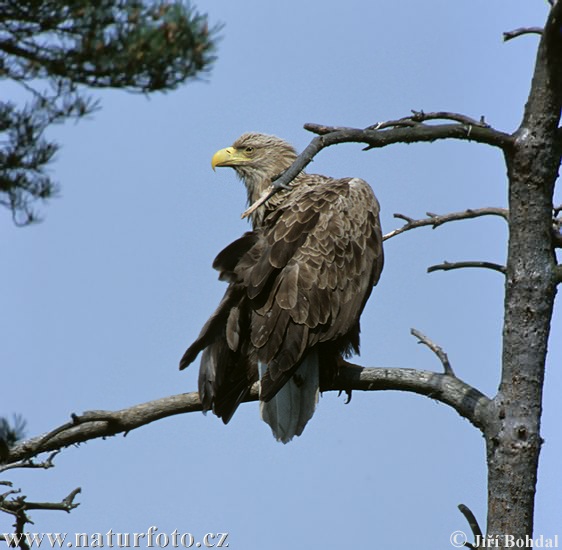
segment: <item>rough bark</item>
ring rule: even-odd
[[[485,433],[487,446],[488,472],[488,511],[487,536],[499,542],[498,548],[504,547],[506,534],[522,541],[533,533],[533,515],[538,463],[541,444],[540,425],[546,352],[556,288],[556,264],[552,236],[553,191],[560,161],[557,132],[560,115],[560,68],[562,46],[561,27],[562,3],[558,2],[552,9],[539,46],[531,89],[521,125],[515,133],[512,149],[506,151],[509,185],[509,235],[505,297],[501,383]]]

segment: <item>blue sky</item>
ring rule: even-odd
[[[209,75],[174,92],[147,97],[116,91],[99,92],[103,109],[88,120],[53,128],[49,134],[63,145],[50,170],[62,187],[61,196],[43,208],[44,223],[24,229],[14,228],[6,212],[0,219],[2,270],[0,363],[4,370],[2,414],[21,413],[28,421],[28,436],[40,434],[66,421],[71,413],[94,409],[112,410],[196,388],[197,366],[180,373],[177,362],[225,291],[210,265],[217,252],[249,228],[239,215],[245,208],[245,192],[230,169],[211,171],[210,156],[247,130],[280,135],[302,150],[313,136],[302,129],[304,122],[361,127],[410,114],[411,109],[456,111],[477,118],[483,114],[491,125],[508,133],[517,128],[527,96],[538,38],[531,35],[503,44],[501,32],[522,26],[542,25],[548,10],[546,1],[488,0],[366,2],[249,1],[198,3],[213,23],[224,23],[216,64]],[[355,393],[349,405],[332,393],[324,395],[303,436],[285,446],[274,441],[255,404],[242,405],[228,427],[211,415],[190,414],[161,421],[123,436],[64,450],[51,471],[14,471],[12,479],[31,500],[58,500],[81,485],[80,507],[71,513],[34,512],[35,531],[82,532],[144,532],[153,524],[162,532],[228,532],[232,550],[337,549],[352,545],[398,549],[447,547],[451,532],[469,528],[455,506],[465,502],[485,527],[486,477],[484,441],[479,432],[452,410],[430,399],[399,392]],[[473,270],[426,274],[427,266],[447,260],[505,261],[507,228],[500,219],[483,219],[412,231],[386,242],[384,273],[363,314],[361,365],[440,370],[438,360],[408,334],[414,326],[445,347],[457,375],[489,395],[495,394],[500,374],[503,280],[496,272]],[[324,149],[307,170],[339,177],[358,176],[370,182],[380,200],[384,232],[399,226],[395,211],[414,217],[507,203],[506,169],[499,151],[467,142],[441,142],[363,152],[357,143]],[[562,349],[560,311],[553,320],[545,389],[543,438],[536,511],[536,534],[560,535],[562,435],[559,428]],[[10,531],[10,517],[0,517],[0,532]]]

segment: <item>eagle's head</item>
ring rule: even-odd
[[[278,137],[257,133],[245,133],[240,137],[229,147],[217,151],[212,158],[212,167],[232,167],[243,181],[247,189],[249,203],[255,202],[271,184],[274,179],[291,166],[297,156],[295,149],[288,143]]]

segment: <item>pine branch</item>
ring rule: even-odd
[[[83,92],[84,87],[97,88],[119,88],[142,93],[171,90],[183,83],[208,72],[215,59],[215,44],[220,27],[209,28],[207,17],[196,12],[185,2],[171,2],[120,0],[57,2],[20,2],[10,0],[3,2],[0,20],[0,65],[3,77],[22,86],[31,99],[27,104],[17,105],[6,100],[0,102],[0,205],[10,210],[16,226],[27,225],[39,219],[34,205],[56,195],[57,186],[46,170],[58,148],[57,144],[44,138],[46,127],[73,118],[81,118],[94,111],[98,105]]]

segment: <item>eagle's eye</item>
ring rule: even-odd
[[[255,148],[251,146],[247,146],[245,149],[245,151],[248,155],[249,154],[253,153],[254,149]]]

